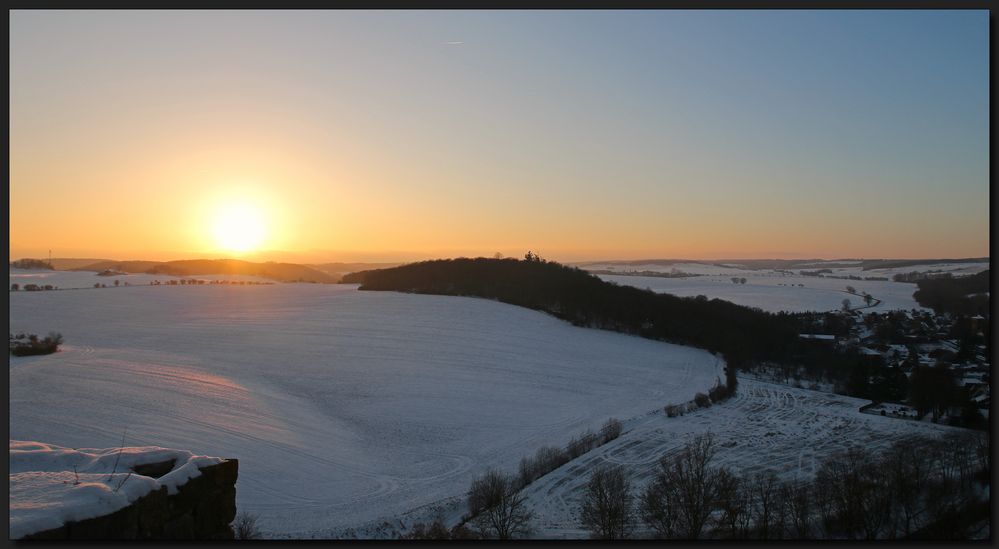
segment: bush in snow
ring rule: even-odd
[[[591,431],[586,431],[585,433],[570,440],[569,444],[567,446],[566,451],[570,459],[574,459],[582,455],[597,446],[598,436]]]
[[[479,537],[472,531],[463,525],[458,525],[449,530],[444,524],[441,518],[438,518],[428,525],[424,523],[418,523],[414,525],[411,532],[407,534],[400,535],[398,539],[425,540],[475,539]]]
[[[711,406],[711,400],[708,396],[703,393],[697,393],[694,398],[694,402],[698,407],[703,408],[707,408]]]
[[[245,540],[250,539],[261,539],[261,534],[256,524],[257,516],[246,512],[240,512],[236,517],[232,525],[235,539]]]
[[[615,418],[610,418],[602,427],[600,432],[604,443],[606,443],[619,437],[622,431],[622,425],[621,421]]]
[[[55,332],[51,332],[43,339],[39,339],[37,335],[33,334],[28,335],[20,334],[16,337],[12,334],[9,335],[9,353],[16,356],[44,355],[53,353],[57,351],[59,346],[63,341],[61,334]]]

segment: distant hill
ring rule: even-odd
[[[95,258],[54,258],[50,261],[56,270],[73,270],[77,268],[104,261],[112,261],[107,259]]]
[[[314,264],[308,264],[307,266],[335,277],[339,279],[342,276],[350,273],[368,270],[384,268],[391,268],[404,264],[399,262],[393,263],[353,263],[331,262],[332,263]]]
[[[16,260],[10,263],[10,267],[20,269],[33,269],[54,270],[52,264],[47,261],[38,259],[28,258],[24,258],[22,259]]]
[[[151,261],[101,261],[71,270],[100,272],[108,269],[130,273],[141,273],[177,276],[190,276],[214,274],[222,274],[256,276],[284,282],[336,283],[340,278],[310,267],[298,264],[269,262],[259,263],[233,259],[196,259],[161,262]]]
[[[76,271],[95,271],[99,272],[107,270],[113,270],[131,273],[143,273],[164,262],[136,260],[121,261],[111,260],[100,260],[96,262],[65,269]],[[211,274],[209,273],[199,273],[202,274]]]
[[[352,273],[342,279],[342,283],[361,283],[360,290],[388,290],[414,293],[482,297],[546,312],[576,325],[611,330],[698,347],[723,353],[729,365],[737,367],[746,360],[785,360],[799,345],[797,321],[789,315],[769,313],[702,296],[685,298],[610,283],[580,269],[538,259],[526,260],[509,259],[461,258],[413,263],[398,267]],[[734,369],[729,369],[727,377],[729,386],[734,386]]]

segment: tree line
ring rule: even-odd
[[[913,296],[921,306],[932,308],[936,313],[948,313],[956,315],[976,315],[989,316],[989,294],[990,288],[989,269],[973,275],[958,277],[954,277],[947,273],[942,276],[922,279],[915,281],[918,287]]]

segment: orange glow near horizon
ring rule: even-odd
[[[967,258],[989,254],[988,14],[831,13],[825,14],[628,13],[502,14],[351,12],[54,12],[14,10],[10,22],[9,239],[11,259],[37,257],[163,260],[228,257],[305,263],[403,261],[462,256],[523,256],[528,250],[562,262],[623,259]],[[938,18],[962,20],[950,40],[931,32]],[[439,35],[456,27],[479,39],[446,46]],[[888,41],[881,27],[906,33]],[[806,41],[805,27],[826,38]],[[727,26],[742,16],[755,23]],[[877,24],[846,23],[868,17]]]

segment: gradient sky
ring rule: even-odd
[[[859,11],[299,12],[12,12],[10,18],[10,254],[153,259],[222,256],[210,234],[215,212],[236,201],[256,204],[267,220],[266,249],[287,251],[272,258],[306,260],[385,260],[535,251],[551,259],[834,257],[967,257],[988,255],[989,185],[988,11]]]

